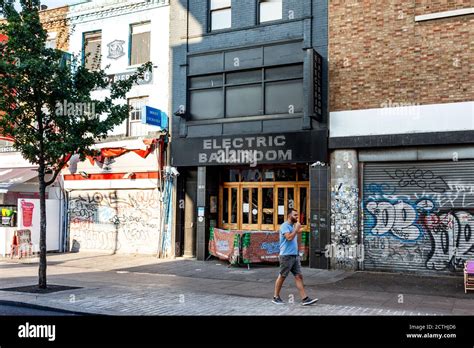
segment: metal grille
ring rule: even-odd
[[[451,161],[453,162],[366,163],[363,168],[362,232],[365,252],[364,269],[373,270],[427,272],[460,272],[466,259],[474,259],[474,161]]]

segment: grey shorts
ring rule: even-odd
[[[302,274],[301,267],[301,260],[299,255],[285,255],[281,256],[280,254],[279,258],[280,264],[280,275],[283,277],[287,277],[290,271],[295,276],[299,274]]]

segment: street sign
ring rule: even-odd
[[[167,129],[168,127],[168,118],[165,112],[162,112],[161,110],[147,106],[143,106],[142,113],[142,123],[159,127],[162,129]]]

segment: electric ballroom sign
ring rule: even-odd
[[[287,148],[287,142],[286,135],[279,135],[275,136],[264,136],[242,137],[232,138],[206,139],[202,140],[202,150],[199,154],[199,164],[217,164],[240,163],[248,163],[252,164],[260,162],[287,161],[292,161],[293,157],[293,150]]]
[[[323,130],[310,131],[264,134],[232,135],[211,137],[177,137],[173,139],[171,162],[173,166],[196,166],[245,165],[293,163],[304,163],[320,161],[327,162],[327,131]]]

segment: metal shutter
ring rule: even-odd
[[[365,251],[364,270],[373,270],[451,273],[461,271],[466,259],[474,259],[474,161],[444,162],[365,163],[363,167],[362,218],[362,237]]]

